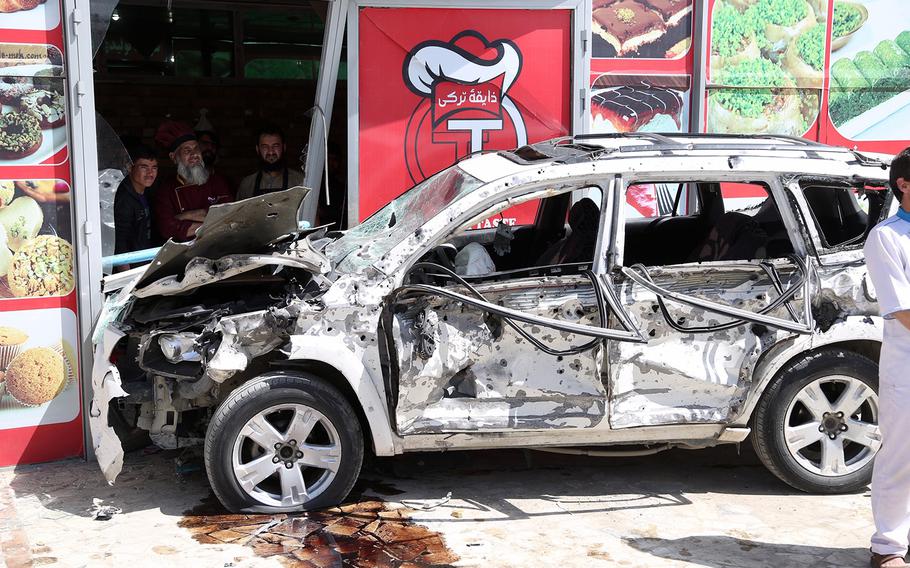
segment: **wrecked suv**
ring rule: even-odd
[[[275,512],[325,507],[342,501],[357,479],[365,451],[383,457],[413,451],[522,447],[610,455],[740,443],[750,436],[760,458],[775,475],[800,491],[847,492],[867,484],[879,442],[876,365],[883,330],[861,252],[865,235],[892,207],[885,162],[856,152],[791,138],[641,134],[568,138],[470,157],[415,186],[351,230],[299,229],[296,212],[307,190],[298,188],[212,208],[193,242],[165,244],[151,265],[109,278],[104,285],[107,298],[96,330],[91,423],[96,455],[108,480],[114,482],[124,460],[120,437],[142,429],[163,449],[203,444],[206,470],[217,497],[231,510]],[[516,210],[525,212],[514,224],[499,222]]]

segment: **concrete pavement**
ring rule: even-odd
[[[770,475],[748,451],[738,456],[733,446],[699,451],[675,451],[639,458],[591,458],[517,451],[409,455],[370,463],[348,506],[310,516],[226,515],[211,497],[204,474],[193,461],[176,467],[176,452],[128,453],[124,472],[114,487],[107,486],[95,464],[73,461],[0,470],[0,556],[9,568],[24,566],[186,566],[214,567],[279,566],[517,566],[647,566],[732,568],[780,568],[804,566],[860,567],[868,565],[867,545],[872,526],[868,491],[850,495],[816,496],[795,492]],[[107,522],[90,519],[93,497],[123,510]]]

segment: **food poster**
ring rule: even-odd
[[[695,9],[693,0],[592,0],[592,36],[591,91],[589,132],[593,134],[644,132],[690,132],[689,116],[693,67],[692,30]],[[671,189],[661,186],[643,186],[627,191],[627,217],[652,217],[659,214],[658,205]]]
[[[693,0],[592,0],[592,58],[675,59],[685,57],[689,52],[692,42]]]
[[[80,399],[76,284],[71,176],[68,154],[68,118],[65,100],[67,85],[60,1],[23,0],[0,3],[0,215],[0,440],[0,466],[49,460],[80,455],[84,449]]]
[[[590,132],[595,134],[608,133],[651,132],[659,133],[688,132],[691,80],[689,75],[629,75],[601,74],[592,81]]]
[[[472,153],[487,150],[508,149],[568,134],[571,126],[572,15],[571,10],[361,8],[359,12],[358,108],[351,111],[358,117],[359,138],[351,143],[359,145],[359,217],[361,221],[410,187]],[[509,224],[533,223],[537,203],[527,203],[503,212],[503,220]]]
[[[712,0],[709,35],[707,114],[707,131],[714,133],[776,134],[818,138],[818,115],[821,108],[829,14],[829,0]]]
[[[910,143],[910,131],[907,127],[910,122],[910,16],[906,0],[834,0],[833,5],[833,21],[831,47],[830,83],[827,109],[830,127],[826,133],[827,142],[848,146],[858,146],[864,150],[897,153]]]

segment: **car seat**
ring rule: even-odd
[[[711,229],[703,242],[696,247],[690,255],[689,260],[699,262],[716,261],[749,260],[766,257],[765,249],[768,239],[767,233],[750,216],[736,212],[727,212],[722,215]]]
[[[590,198],[583,198],[573,205],[568,216],[568,223],[571,230],[570,234],[552,245],[538,258],[536,265],[541,266],[585,262],[589,262],[593,260],[600,220],[600,210],[596,203]]]

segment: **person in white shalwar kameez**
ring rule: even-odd
[[[864,248],[869,275],[877,295],[880,311],[884,319],[884,338],[880,356],[879,395],[880,402],[879,425],[882,436],[882,446],[875,459],[872,486],[872,506],[876,529],[871,541],[871,567],[876,568],[898,568],[910,566],[903,560],[908,550],[908,534],[910,530],[910,147],[896,157],[891,166],[890,177],[891,187],[901,204],[898,214],[880,223],[870,232]]]

